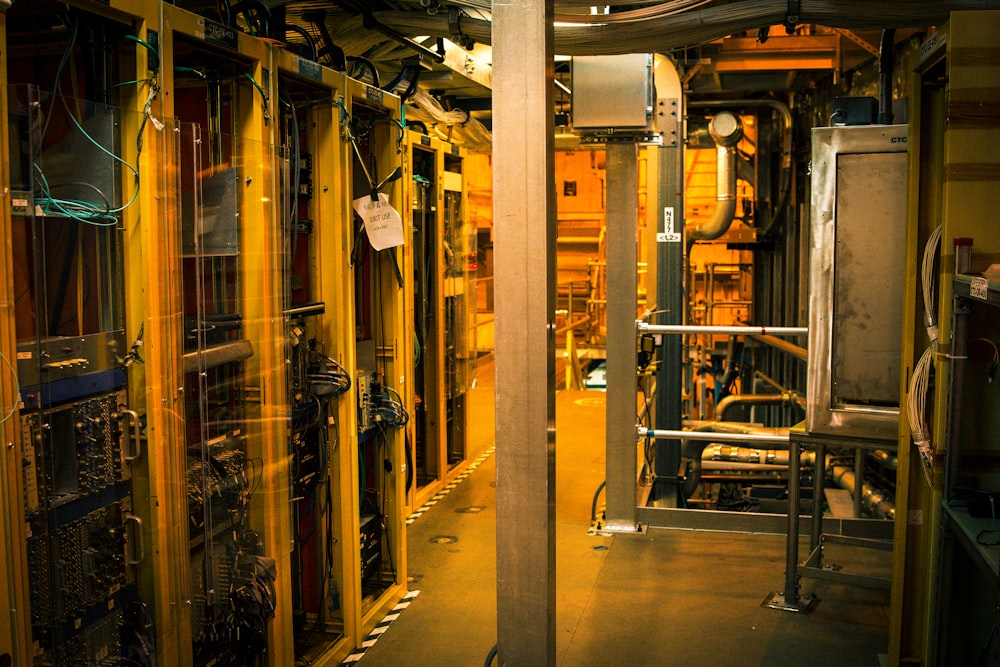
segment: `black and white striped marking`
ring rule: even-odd
[[[452,490],[487,460],[495,452],[495,446],[491,446],[479,457],[468,465],[464,471],[448,484],[437,494],[427,501],[424,505],[407,517],[406,524],[410,525],[447,495]]]
[[[367,652],[387,630],[391,623],[398,618],[402,611],[407,608],[415,597],[420,593],[417,589],[413,591],[409,591],[371,631],[364,639],[360,648],[356,649],[344,659],[341,665],[353,665],[362,659]]]

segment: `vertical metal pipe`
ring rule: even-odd
[[[706,278],[707,282],[706,293],[706,302],[707,306],[706,319],[706,324],[713,325],[714,294],[715,286],[715,263],[710,263],[706,265]],[[707,347],[711,348],[711,344]]]
[[[786,559],[784,593],[784,605],[788,607],[794,607],[798,605],[798,576],[797,572],[798,560],[799,520],[800,478],[801,465],[800,460],[800,444],[796,439],[792,438],[789,445],[789,474],[788,493]]]
[[[610,530],[634,531],[636,499],[636,360],[637,270],[638,159],[637,144],[629,142],[613,143],[607,145],[607,326],[606,491],[606,528]]]
[[[819,443],[815,447],[816,455],[814,469],[813,500],[812,519],[810,545],[810,550],[814,550],[819,545],[823,522],[824,494],[826,463],[825,444]]]
[[[493,165],[495,256],[495,283],[503,287],[495,292],[497,512],[497,626],[499,665],[555,665],[555,379],[554,311],[555,299],[555,230],[553,80],[553,1],[511,0],[493,7],[493,39],[495,112]]]
[[[574,312],[574,285],[572,281],[568,284],[567,321],[570,327],[570,336],[573,332]]]
[[[855,484],[852,492],[854,505],[853,516],[858,519],[862,514],[862,509],[863,505],[862,501],[863,493],[864,467],[864,450],[859,447],[855,449],[855,463],[854,467],[855,477]]]

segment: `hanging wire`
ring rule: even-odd
[[[16,370],[6,356],[0,353],[0,359],[10,371],[14,382],[14,390],[12,404],[10,408],[0,420],[0,425],[4,424],[12,417],[19,407],[20,386],[18,380],[18,375]]]

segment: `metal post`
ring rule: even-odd
[[[555,665],[555,342],[555,229],[553,81],[553,1],[511,0],[493,5],[494,100],[496,105],[493,128],[495,283],[503,287],[495,292],[496,359],[497,555],[497,625],[499,665]]]
[[[784,602],[786,606],[793,607],[798,606],[798,576],[797,572],[798,560],[799,518],[800,484],[801,464],[800,465],[801,447],[797,441],[792,440],[790,444],[789,461],[788,506],[788,525],[786,549],[786,561],[784,591]]]
[[[608,143],[607,150],[607,347],[606,470],[606,530],[636,531],[636,348],[637,276],[638,154],[636,143]]]
[[[683,141],[658,148],[659,167],[658,202],[660,207],[659,228],[665,235],[668,231],[674,234],[657,243],[657,314],[653,320],[657,325],[683,325],[685,308],[684,281],[685,268],[683,235],[684,227],[682,184],[683,172]],[[682,426],[683,370],[683,340],[681,335],[663,335],[660,362],[657,373],[657,386],[655,406],[655,423],[658,428],[679,430]],[[681,444],[679,440],[657,441],[655,452],[654,471],[657,478],[652,497],[653,505],[672,508],[678,504],[679,490],[678,476],[681,460]]]
[[[814,551],[819,544],[822,531],[825,495],[825,478],[826,464],[825,445],[821,443],[816,445],[815,452],[812,516],[810,543],[810,551]]]
[[[811,594],[800,598],[798,588],[799,575],[798,568],[799,518],[801,451],[801,443],[792,437],[789,442],[789,471],[787,523],[786,558],[784,588],[782,592],[772,592],[766,597],[761,606],[785,611],[808,612],[816,600]]]
[[[855,449],[855,484],[853,492],[853,516],[857,518],[862,516],[862,498],[863,494],[862,492],[864,477],[864,450],[859,447]]]

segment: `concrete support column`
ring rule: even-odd
[[[555,231],[553,73],[553,0],[496,0],[492,8],[494,122],[493,127],[495,299],[497,510],[497,604],[499,665],[533,667],[555,665],[555,410],[554,379]]]
[[[606,151],[607,157],[607,336],[606,501],[605,528],[609,530],[634,532],[636,528],[636,405],[637,401],[636,362],[637,269],[638,153],[636,143],[608,143]]]

